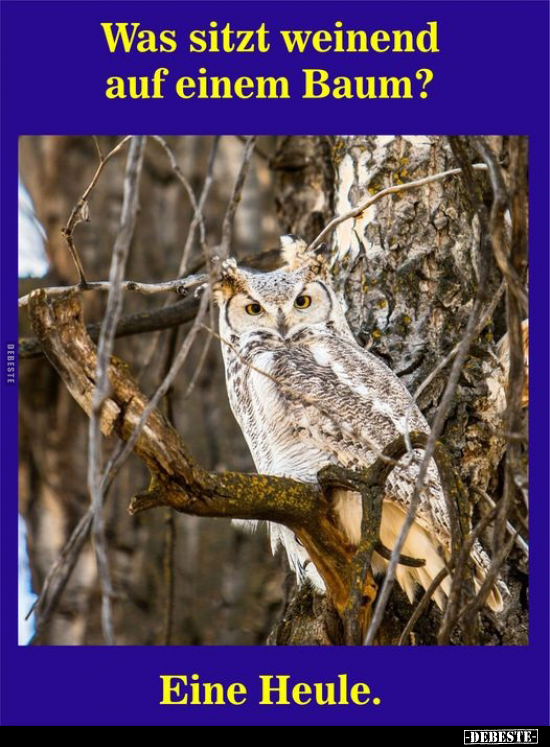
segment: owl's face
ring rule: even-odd
[[[270,332],[275,338],[289,339],[306,327],[317,325],[325,326],[330,320],[334,302],[332,289],[320,280],[306,281],[302,272],[286,272],[282,270],[270,273],[256,274],[244,271],[239,273],[243,282],[238,290],[224,299],[221,311],[223,323],[233,334],[242,335],[250,331]]]
[[[294,239],[290,246],[283,243],[283,254],[287,263],[284,268],[273,272],[264,273],[238,268],[234,262],[225,263],[221,280],[216,289],[216,295],[220,308],[220,329],[222,334],[242,343],[260,331],[264,340],[270,339],[277,342],[289,342],[300,339],[304,330],[320,333],[325,330],[342,329],[349,332],[343,311],[330,282],[322,252],[307,256],[305,243]]]

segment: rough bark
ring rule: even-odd
[[[461,179],[454,177],[412,190],[404,190],[377,202],[357,218],[338,225],[330,241],[335,279],[348,305],[348,320],[359,343],[381,358],[394,370],[412,394],[461,339],[470,313],[479,278],[480,226]],[[469,352],[441,441],[450,449],[454,464],[466,486],[473,521],[491,510],[479,495],[487,492],[497,503],[502,493],[502,474],[506,447],[504,418],[506,382],[495,356],[500,352],[497,343],[507,331],[504,294],[491,317]],[[446,137],[355,136],[331,138],[332,186],[319,187],[319,177],[303,169],[296,180],[294,191],[288,188],[288,173],[275,182],[279,204],[283,206],[281,219],[291,233],[298,233],[305,224],[302,208],[313,203],[312,194],[321,189],[333,198],[332,209],[322,215],[324,221],[347,212],[384,188],[455,168],[457,163]],[[503,574],[513,597],[504,618],[484,613],[480,643],[527,643],[527,568],[525,555],[515,548]],[[382,637],[383,643],[397,643],[411,609],[403,595],[396,591],[387,614]],[[417,402],[430,422],[446,383],[447,367],[424,389]],[[415,626],[417,644],[435,643],[440,616],[435,608]],[[506,170],[510,148],[507,138],[488,138],[489,146]],[[498,298],[502,275],[496,264],[490,272],[486,293],[489,298]],[[486,174],[477,177],[482,197],[491,205],[491,191]],[[284,139],[279,147],[289,149],[290,157],[300,148],[301,138]],[[526,515],[518,501],[514,520],[521,527]],[[484,543],[491,550],[492,529],[485,532]],[[315,238],[315,230],[304,235],[309,242]],[[479,155],[470,149],[470,159],[480,161]],[[527,184],[524,179],[521,194],[525,201]],[[317,150],[327,140],[318,138]],[[328,205],[329,201],[317,199],[317,204]],[[452,642],[461,642],[456,633]]]

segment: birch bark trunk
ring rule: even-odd
[[[329,239],[335,281],[348,306],[347,319],[359,343],[384,360],[413,394],[461,339],[478,285],[480,230],[460,178],[456,176],[411,190],[403,190],[379,200],[358,217],[340,224]],[[287,138],[280,141],[277,161],[287,165],[276,181],[280,220],[286,231],[313,241],[319,224],[325,225],[332,217],[346,213],[385,188],[458,167],[447,138],[434,136],[352,136],[327,138]],[[479,490],[498,501],[503,489],[502,465],[505,447],[502,415],[505,407],[504,380],[496,362],[497,343],[506,332],[506,305],[502,294],[493,315],[469,352],[442,437],[468,490],[474,520],[490,511]],[[480,641],[485,644],[527,644],[527,566],[525,556],[516,548],[503,572],[513,596],[506,621],[484,614]],[[322,643],[315,621],[322,602],[304,590],[293,609],[305,634],[300,642],[290,615],[272,635],[272,642]],[[379,642],[395,644],[412,610],[403,594],[395,587]],[[430,423],[446,383],[447,367],[424,390],[417,401]],[[434,644],[440,617],[435,608],[415,627],[417,644]],[[507,138],[493,137],[487,140],[500,163],[508,164],[509,155]],[[502,276],[495,266],[489,278],[488,296],[497,299]],[[482,539],[490,550],[493,532],[487,531]],[[485,187],[487,203],[491,200],[489,188]],[[453,642],[461,643],[458,633]]]

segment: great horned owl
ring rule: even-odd
[[[306,482],[315,482],[320,468],[331,463],[354,469],[368,466],[405,429],[407,412],[409,429],[429,433],[429,426],[417,406],[411,406],[411,396],[398,378],[383,362],[357,344],[346,321],[344,309],[332,285],[324,250],[309,252],[305,243],[294,237],[282,237],[282,250],[286,266],[267,274],[239,268],[233,260],[226,261],[215,291],[220,310],[220,331],[230,405],[246,439],[258,471]],[[426,589],[445,564],[439,552],[450,553],[450,522],[437,468],[432,460],[417,515],[401,553],[426,560],[424,567],[397,566],[396,578],[412,602],[417,584]],[[392,471],[387,482],[387,495],[383,504],[380,539],[387,548],[393,548],[410,502],[419,466],[418,459]],[[308,578],[321,590],[325,584],[292,531],[281,525],[269,524],[273,550],[282,543],[299,581]],[[361,534],[361,499],[358,493],[340,490],[333,494],[335,512],[351,543],[358,544]],[[476,587],[482,582],[489,559],[478,542],[472,552],[477,571]],[[433,597],[441,609],[451,585],[447,577]],[[495,587],[486,602],[495,612],[502,608],[502,595]],[[384,572],[388,562],[375,552],[371,561],[375,573]]]

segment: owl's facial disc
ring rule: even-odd
[[[304,328],[324,324],[330,319],[333,308],[332,293],[322,280],[313,280],[304,284],[304,277],[295,272],[293,279],[290,273],[281,273],[281,282],[277,283],[279,273],[268,273],[249,276],[246,291],[238,292],[228,298],[222,309],[222,319],[232,333],[242,335],[258,331],[267,332],[275,338],[287,340],[294,334]]]

